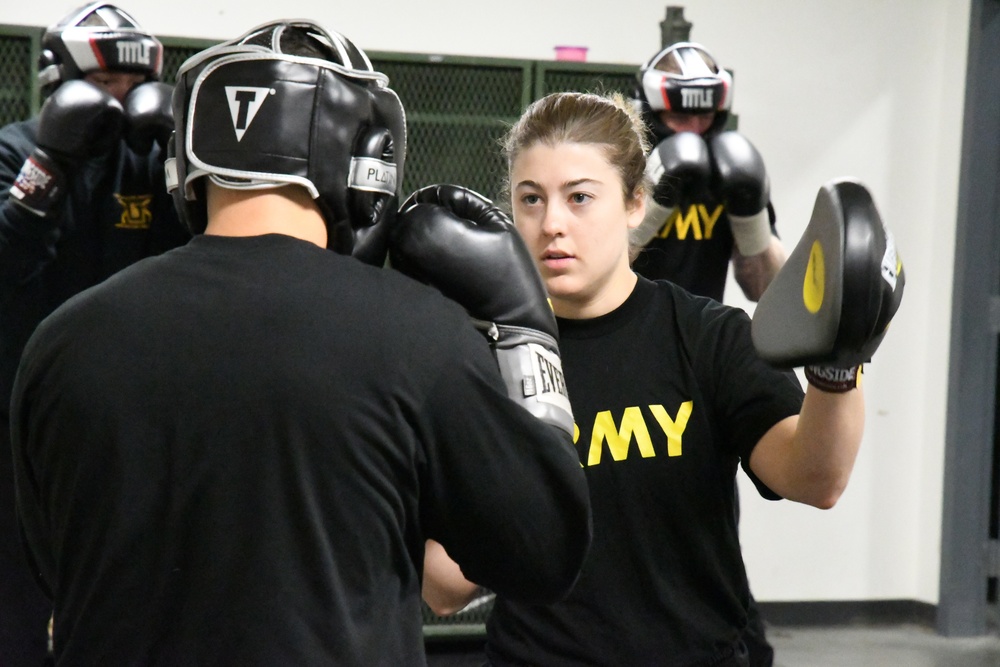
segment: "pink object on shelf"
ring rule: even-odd
[[[574,61],[581,62],[586,61],[588,47],[578,46],[555,46],[555,57],[557,61]]]

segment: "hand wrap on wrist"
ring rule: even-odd
[[[813,365],[804,367],[805,378],[810,384],[823,391],[831,393],[845,393],[854,389],[859,386],[862,369],[861,365],[853,366],[849,368],[839,368]]]
[[[10,189],[11,200],[38,216],[45,217],[62,202],[65,196],[65,189],[66,178],[61,167],[41,149],[37,149],[27,158]]]

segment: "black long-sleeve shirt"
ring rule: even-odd
[[[78,168],[67,170],[68,190],[66,198],[45,219],[12,202],[8,192],[24,162],[35,148],[38,118],[7,125],[0,130],[0,417],[7,413],[11,384],[23,346],[39,322],[68,298],[138,260],[186,243],[189,235],[178,220],[170,195],[166,193],[161,152],[155,147],[149,155],[137,155],[121,140],[109,154],[92,158]]]
[[[568,434],[538,420],[508,397],[489,347],[462,309],[425,285],[289,237],[269,235],[245,238],[198,236],[184,247],[138,263],[70,301],[42,323],[26,349],[12,403],[12,435],[22,522],[32,558],[55,599],[55,654],[60,663],[132,665],[424,665],[420,592],[425,537],[441,541],[470,578],[515,600],[550,602],[567,593],[582,564],[590,539],[588,486]]]

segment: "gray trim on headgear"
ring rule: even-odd
[[[352,224],[370,214],[358,209],[358,191],[395,197],[401,178],[406,141],[405,115],[399,98],[388,86],[388,77],[374,70],[367,55],[342,35],[325,30],[309,20],[271,22],[257,27],[238,38],[213,47],[188,59],[179,68],[173,103],[177,126],[175,159],[167,165],[187,213],[186,220],[197,233],[202,223],[204,202],[199,200],[197,181],[204,177],[225,188],[256,189],[292,184],[304,187],[317,202],[329,228],[346,221]],[[283,53],[285,32],[289,38],[307,38],[309,48],[321,45],[329,58]]]

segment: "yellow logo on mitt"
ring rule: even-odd
[[[825,280],[825,266],[823,249],[819,241],[815,240],[811,247],[803,284],[803,301],[806,308],[811,314],[816,314],[822,306],[824,298]]]

